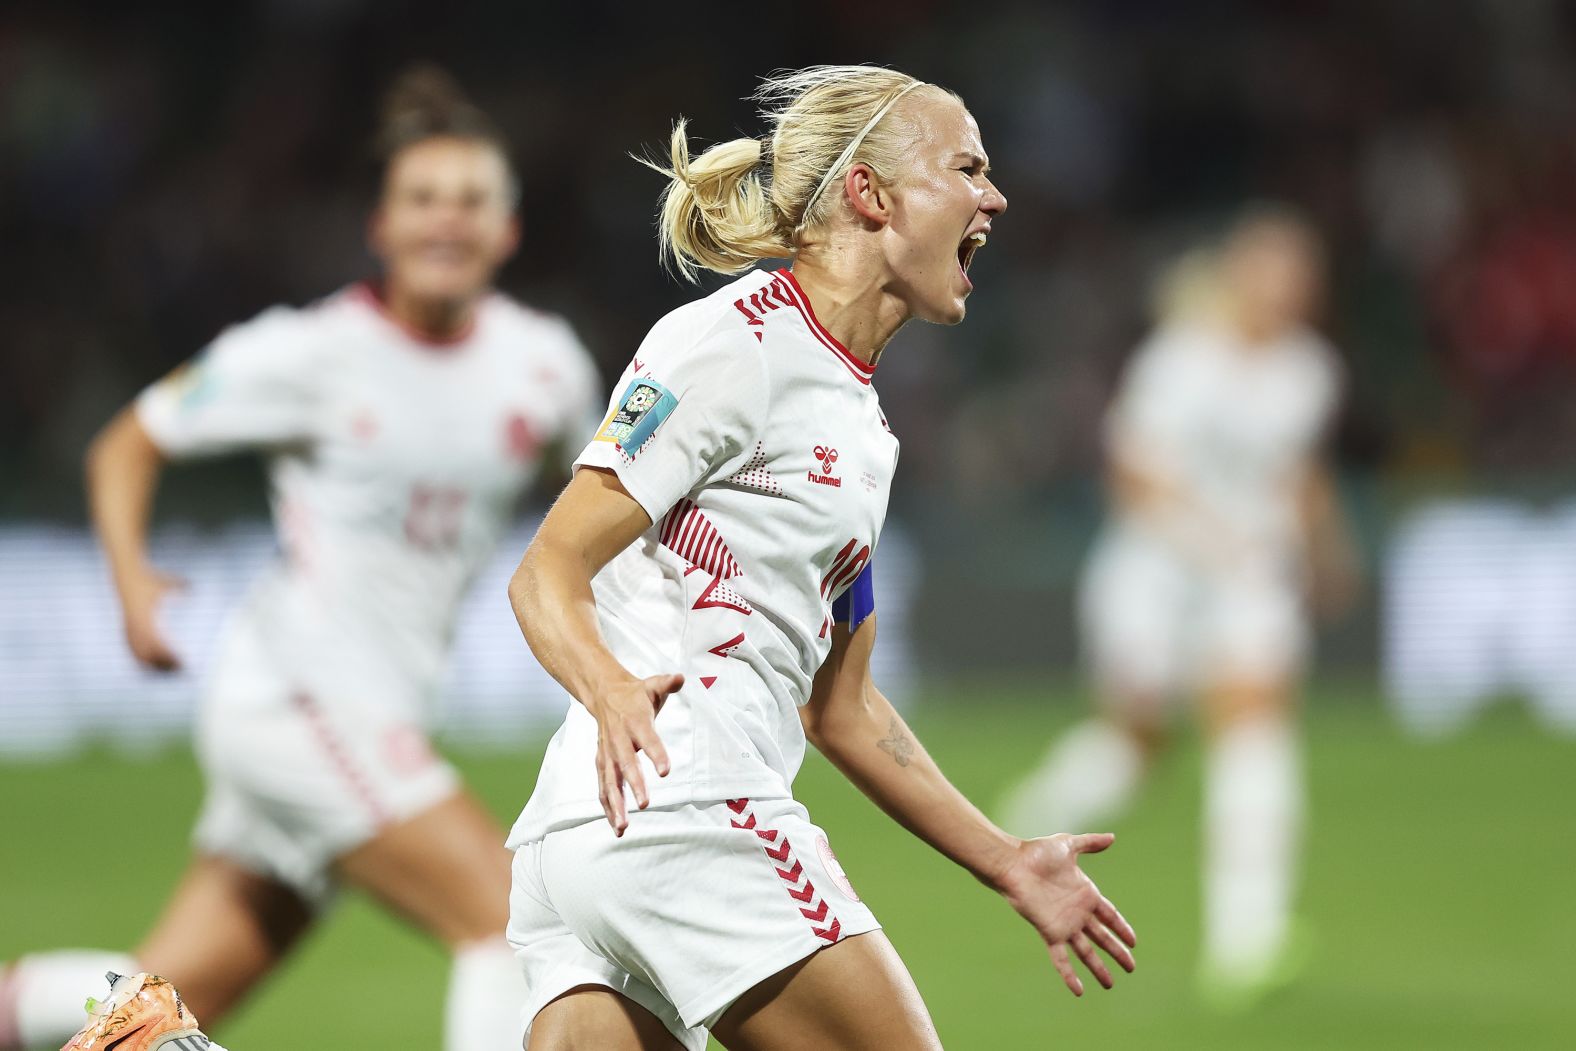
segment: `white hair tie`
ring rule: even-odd
[[[904,88],[878,110],[862,129],[853,138],[835,161],[828,169],[806,204],[798,228],[803,228],[820,196],[824,193],[835,173],[851,160],[852,156],[865,138],[893,107],[908,93],[918,87],[926,86],[924,82],[915,81]]]

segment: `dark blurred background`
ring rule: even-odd
[[[1321,324],[1348,364],[1348,400],[1333,450],[1374,582],[1368,603],[1325,641],[1330,664],[1371,671],[1381,653],[1386,546],[1407,515],[1436,498],[1501,500],[1538,515],[1576,481],[1576,6],[1544,0],[1280,2],[905,3],[901,19],[833,2],[781,6],[562,5],[279,0],[215,5],[64,4],[5,7],[0,31],[0,524],[81,526],[80,455],[93,430],[144,385],[198,350],[224,326],[278,302],[304,304],[372,271],[362,233],[377,181],[369,144],[381,90],[412,59],[444,63],[510,135],[524,184],[525,246],[502,276],[506,291],[571,319],[611,377],[660,313],[695,295],[658,266],[652,212],[660,182],[626,156],[662,142],[674,117],[690,117],[692,134],[715,140],[760,130],[746,96],[765,71],[820,62],[884,62],[958,90],[976,115],[1011,210],[972,272],[978,286],[963,326],[908,328],[885,356],[876,384],[904,450],[893,512],[917,565],[913,631],[929,661],[947,670],[999,663],[1066,670],[1075,657],[1070,594],[1100,510],[1100,417],[1125,359],[1144,332],[1155,271],[1250,200],[1286,200],[1313,216],[1329,242],[1333,284]],[[205,528],[264,513],[260,472],[231,462],[171,474],[159,514]]]

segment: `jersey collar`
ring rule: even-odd
[[[773,281],[781,283],[784,292],[795,307],[800,311],[812,335],[838,358],[841,362],[860,383],[869,386],[876,366],[863,361],[854,355],[826,330],[816,317],[808,297],[788,268],[772,272]]]
[[[475,333],[482,303],[478,303],[469,321],[459,330],[449,336],[437,337],[411,326],[393,314],[389,309],[381,293],[381,287],[376,281],[360,281],[351,287],[350,292],[352,297],[370,307],[383,321],[396,328],[412,342],[425,349],[438,352],[452,352],[471,338]]]

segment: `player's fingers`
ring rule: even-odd
[[[1126,971],[1130,973],[1135,969],[1136,962],[1132,954],[1108,928],[1096,921],[1092,921],[1084,927],[1084,933],[1106,953],[1114,959]]]
[[[1095,910],[1095,916],[1108,928],[1115,932],[1128,947],[1136,947],[1136,933],[1129,923],[1109,900],[1102,896]]]
[[[616,751],[616,764],[623,782],[628,786],[639,809],[645,809],[649,801],[642,772],[635,751],[635,746],[632,740],[626,740]]]
[[[653,725],[648,724],[635,732],[632,737],[637,748],[645,753],[652,762],[659,777],[666,777],[670,771],[670,760],[663,744]]]
[[[644,680],[648,688],[654,695],[657,701],[664,699],[669,695],[682,689],[685,677],[681,674],[675,673],[652,676]]]
[[[1081,961],[1103,988],[1110,989],[1114,984],[1113,978],[1103,959],[1099,955],[1090,939],[1081,931],[1074,934],[1070,940],[1071,945]]]
[[[604,788],[605,796],[605,803],[610,823],[617,835],[621,836],[627,826],[627,815],[623,792],[622,776],[617,762],[610,753],[605,762]]]
[[[1074,853],[1098,853],[1108,848],[1114,841],[1114,833],[1087,833],[1070,836],[1069,847]]]
[[[155,631],[133,631],[131,638],[131,648],[136,661],[154,670],[169,671],[177,669],[180,664],[179,659],[170,646],[163,641]]]
[[[600,748],[596,760],[598,792],[599,803],[610,826],[616,828],[616,824],[610,800],[609,781],[605,756]]]
[[[1057,943],[1050,946],[1050,956],[1057,971],[1068,988],[1077,996],[1083,996],[1083,983],[1072,966],[1064,943]]]

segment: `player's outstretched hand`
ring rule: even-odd
[[[670,769],[668,756],[654,726],[655,716],[668,696],[682,688],[685,679],[681,674],[651,676],[608,692],[588,707],[598,724],[598,744],[597,763],[600,801],[607,819],[617,835],[622,836],[628,825],[624,788],[627,784],[640,810],[649,806],[649,797],[636,753],[644,750],[660,777],[666,777]]]
[[[138,663],[153,670],[166,672],[180,670],[180,658],[165,638],[159,623],[159,612],[165,598],[170,592],[185,590],[186,584],[182,580],[148,569],[132,578],[121,582],[120,589],[125,632],[129,649]]]
[[[1010,904],[1035,927],[1047,945],[1055,967],[1070,990],[1081,997],[1084,986],[1069,959],[1069,946],[1103,987],[1112,988],[1114,978],[1096,948],[1114,959],[1124,970],[1131,972],[1136,964],[1130,949],[1137,944],[1134,930],[1088,876],[1078,868],[1078,855],[1103,851],[1115,840],[1111,833],[1063,834],[1022,841],[998,888]]]

